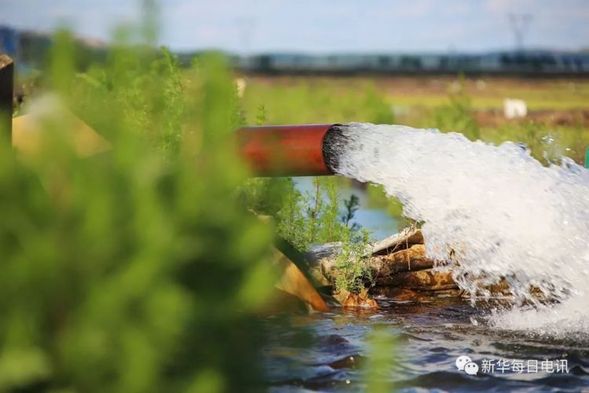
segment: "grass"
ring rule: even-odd
[[[556,110],[587,109],[589,100],[589,82],[571,82],[575,86],[580,83],[581,87],[572,87],[567,84],[547,86],[543,89],[532,89],[518,88],[515,81],[513,87],[506,87],[498,88],[487,94],[476,91],[468,91],[472,98],[473,109],[479,110],[502,109],[504,98],[515,98],[525,100],[530,110]],[[444,105],[447,101],[447,94],[443,92],[437,93],[422,93],[417,92],[410,94],[404,94],[392,93],[387,96],[387,101],[392,105],[407,107],[434,108]]]
[[[375,84],[369,81],[357,81],[349,86],[345,80],[297,79],[283,83],[273,83],[254,79],[248,84],[243,101],[243,110],[247,114],[246,121],[253,123],[257,121],[255,115],[262,107],[265,113],[265,123],[272,124],[315,123],[327,123],[361,121],[379,123],[394,123],[394,116],[390,106],[383,95],[379,92]]]
[[[269,90],[306,89],[318,90],[325,89],[345,96],[352,91],[361,92],[368,86],[372,86],[383,99],[386,104],[400,107],[432,109],[446,104],[448,95],[460,82],[456,76],[376,77],[324,77],[312,76],[284,77],[258,77],[248,78],[250,87],[257,88],[261,86]],[[504,98],[514,98],[525,99],[530,110],[552,110],[589,109],[589,80],[583,79],[523,79],[494,77],[488,78],[481,77],[465,79],[465,92],[471,99],[473,110],[490,109],[502,109]]]

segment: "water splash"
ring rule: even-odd
[[[387,193],[400,199],[406,216],[423,223],[427,254],[438,261],[455,261],[450,268],[459,286],[473,295],[487,297],[491,294],[486,288],[503,280],[508,283],[514,299],[515,308],[497,313],[490,318],[490,324],[500,327],[529,330],[554,335],[575,333],[589,334],[589,302],[587,285],[589,280],[589,172],[565,157],[559,165],[543,166],[520,145],[510,142],[497,146],[479,141],[473,142],[456,133],[441,133],[435,130],[418,130],[410,127],[354,123],[341,127],[341,135],[333,142],[340,151],[335,169],[342,175],[383,185]],[[555,301],[548,304],[538,299],[547,297]]]

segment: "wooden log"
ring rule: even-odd
[[[382,285],[386,285],[387,278],[401,272],[429,269],[434,266],[434,261],[426,257],[425,252],[425,246],[422,244],[415,244],[409,248],[385,255],[376,255],[367,259],[367,264],[373,273],[373,277],[378,283],[382,281]]]
[[[275,242],[275,246],[273,250],[272,263],[279,269],[279,279],[275,284],[276,294],[268,302],[269,307],[279,311],[282,303],[287,309],[292,309],[292,305],[297,303],[293,299],[297,299],[305,304],[312,310],[324,312],[329,311],[329,307],[316,289],[312,279],[306,270],[305,256],[297,250],[284,239],[278,238]],[[273,220],[271,216],[259,215],[254,215],[261,221],[268,225],[274,225]]]
[[[14,64],[11,58],[4,54],[0,54],[0,131],[5,132],[6,133],[7,141],[11,141],[12,129],[13,101],[14,87]]]
[[[392,285],[393,277],[399,273],[406,272],[430,269],[434,266],[434,262],[425,256],[425,246],[421,244],[416,244],[408,249],[402,250],[386,255],[378,255],[367,257],[364,262],[368,267],[372,280],[375,285]],[[314,276],[321,275],[326,278],[328,282],[334,282],[337,275],[337,255],[319,259],[318,265],[315,269]]]
[[[458,298],[462,296],[463,292],[459,289],[435,290],[436,291],[426,290],[418,290],[405,288],[385,286],[373,287],[370,292],[374,296],[382,297],[396,301],[409,302],[414,302],[419,303],[431,300],[433,298]]]
[[[359,293],[353,293],[343,290],[339,292],[333,294],[334,298],[340,303],[343,308],[374,310],[379,309],[378,303],[374,299],[370,297],[368,290],[365,289]]]
[[[281,271],[281,275],[275,287],[302,300],[315,310],[324,312],[329,310],[328,306],[308,279],[290,259],[277,249],[275,249],[273,259],[275,263]]]
[[[409,228],[371,245],[364,261],[370,272],[372,279],[370,291],[370,295],[380,295],[391,299],[419,301],[421,299],[440,296],[451,297],[466,297],[471,295],[460,289],[454,280],[450,271],[439,271],[435,268],[435,262],[427,257],[424,242],[424,238],[420,230],[416,228]],[[307,255],[307,260],[311,262],[311,270],[315,271],[315,276],[322,276],[325,280],[333,285],[338,275],[336,264],[342,249],[342,243],[332,243],[313,248]],[[513,292],[507,279],[503,278],[493,285],[481,284],[480,289],[472,295],[484,298],[491,298],[497,300],[513,298]],[[559,300],[535,287],[530,287],[530,292],[536,300],[545,303]],[[345,306],[358,307],[357,297],[349,296],[341,296],[340,303]]]
[[[454,289],[458,288],[452,277],[451,272],[434,271],[429,269],[428,270],[424,270],[409,272],[403,272],[390,276],[388,283],[388,285],[401,288],[405,288],[424,291],[434,291]]]
[[[305,259],[307,263],[307,270],[315,282],[323,286],[331,286],[333,283],[334,277],[329,273],[335,264],[336,258],[341,253],[343,245],[340,241],[312,247],[309,251],[305,253]]]
[[[410,227],[404,229],[400,232],[375,243],[372,245],[370,255],[376,255],[389,254],[401,250],[409,248],[414,245],[419,244],[424,244],[424,238],[420,229],[416,227]]]

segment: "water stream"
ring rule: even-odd
[[[271,339],[267,348],[268,372],[273,391],[363,391],[361,366],[366,350],[365,337],[374,324],[385,324],[397,340],[396,355],[399,364],[386,376],[402,391],[582,391],[589,387],[589,171],[564,157],[561,164],[545,166],[533,158],[523,146],[513,143],[498,146],[469,140],[459,134],[392,126],[356,123],[342,127],[334,148],[339,151],[337,170],[340,174],[359,180],[383,185],[387,193],[403,201],[405,215],[421,223],[429,256],[440,261],[438,269],[450,269],[459,286],[470,296],[465,299],[427,297],[405,301],[378,298],[381,309],[376,313],[337,312],[296,317],[289,329],[280,329],[271,317],[267,322]],[[484,362],[522,362],[525,369],[481,370],[474,376],[456,368],[456,358],[467,355],[482,369]],[[502,280],[508,283],[512,295],[509,302],[497,302],[487,286]],[[528,369],[529,364],[548,362],[566,362],[566,371],[540,367],[537,371]],[[300,346],[292,338],[301,332],[309,334],[312,344]]]
[[[461,134],[453,133],[444,134],[434,130],[418,130],[403,126],[358,124],[342,127],[341,150],[337,171],[342,174],[363,181],[382,184],[387,192],[402,201],[405,215],[421,223],[428,256],[439,261],[453,260],[452,264],[439,269],[450,269],[460,287],[474,296],[491,296],[486,287],[506,279],[515,298],[516,309],[492,315],[488,323],[498,328],[529,330],[554,336],[589,335],[589,301],[587,285],[589,281],[589,171],[565,158],[560,165],[545,166],[530,156],[529,151],[514,143],[507,143],[497,146],[479,141],[471,142]],[[547,298],[551,300],[547,305],[540,301]]]

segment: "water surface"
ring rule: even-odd
[[[474,309],[468,301],[459,298],[401,301],[378,299],[382,309],[375,313],[338,311],[324,314],[293,316],[286,330],[279,317],[269,317],[266,322],[269,338],[265,351],[266,373],[273,392],[325,391],[332,392],[363,391],[362,365],[367,355],[366,336],[376,324],[382,324],[396,338],[395,355],[398,363],[385,378],[395,382],[398,391],[412,392],[427,391],[475,392],[479,391],[562,392],[578,392],[589,388],[589,338],[572,340],[538,337],[522,332],[492,329],[484,324],[485,312],[479,307]],[[480,372],[474,377],[456,369],[455,360],[460,355],[468,355],[480,366],[483,359],[530,360],[567,360],[569,373],[524,372],[520,374],[511,372]]]

